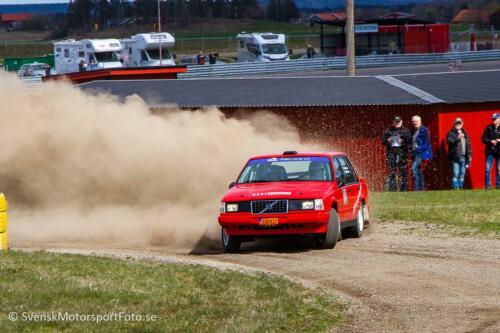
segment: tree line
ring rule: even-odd
[[[279,21],[287,21],[300,15],[294,0],[270,0],[266,7],[261,8],[256,0],[160,0],[160,11],[163,20],[167,20],[172,27],[185,27],[195,23],[198,18],[257,19],[267,19]],[[157,19],[158,0],[137,0],[133,1],[123,0],[74,0],[70,5],[67,17],[67,29],[78,32],[87,31],[96,27],[103,29],[118,24],[126,18],[133,18],[139,23],[154,23]]]

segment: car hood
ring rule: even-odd
[[[221,200],[225,202],[244,201],[275,199],[308,199],[323,198],[328,191],[332,188],[333,184],[332,182],[322,182],[316,181],[314,182],[279,182],[265,183],[243,184],[239,184],[229,190]]]

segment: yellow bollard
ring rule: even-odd
[[[7,232],[7,214],[8,204],[5,197],[3,193],[0,193],[0,250],[7,251],[8,247]]]

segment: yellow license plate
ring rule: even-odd
[[[259,221],[259,225],[263,225],[268,226],[278,225],[279,223],[279,219],[277,218],[260,218]]]

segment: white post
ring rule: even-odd
[[[158,5],[158,26],[159,44],[159,52],[160,62],[160,66],[162,66],[162,45],[161,26],[161,21],[160,4],[160,0],[157,1]]]

